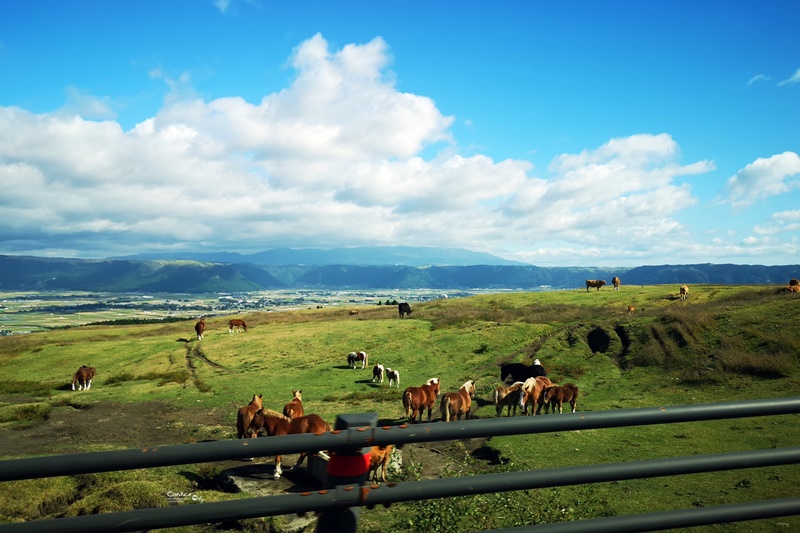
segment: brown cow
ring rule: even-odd
[[[612,278],[612,282],[615,291],[618,291],[621,283],[621,281],[619,277],[616,276]]]
[[[376,482],[382,481],[387,482],[386,472],[391,454],[393,450],[393,445],[387,445],[385,446],[374,446],[371,448],[370,459],[370,467],[368,477],[368,481],[374,480]],[[379,480],[378,476],[378,469],[381,468],[381,476]]]
[[[682,301],[687,299],[689,291],[689,287],[685,284],[680,287],[680,298]]]
[[[606,285],[606,281],[604,280],[586,280],[586,289],[588,293],[590,287],[593,287],[597,289],[598,292],[602,286]]]

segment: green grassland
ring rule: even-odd
[[[436,300],[415,305],[411,319],[398,319],[395,306],[361,306],[242,314],[249,326],[247,333],[228,334],[227,317],[209,318],[204,340],[196,341],[191,322],[68,328],[0,338],[0,434],[30,427],[52,412],[94,404],[160,402],[179,412],[225,413],[220,417],[176,419],[187,430],[184,442],[235,437],[235,407],[246,404],[254,394],[263,394],[265,407],[280,409],[295,389],[302,389],[305,408],[333,422],[338,413],[377,411],[383,424],[404,421],[399,391],[438,376],[444,391],[456,391],[466,380],[477,380],[478,418],[495,416],[488,398],[499,382],[499,363],[542,361],[554,383],[571,381],[580,387],[579,412],[790,396],[800,393],[800,299],[764,286],[692,286],[688,301],[681,301],[674,286],[622,286],[622,290],[518,292]],[[600,484],[408,504],[361,512],[361,531],[465,531],[800,495],[800,466],[785,467]],[[475,457],[452,463],[447,475],[558,467],[798,445],[800,438],[797,415],[766,418],[493,438],[486,445],[499,458],[494,465]],[[0,490],[0,522],[164,504],[157,487],[168,486],[201,493],[206,502],[243,496],[216,491],[201,480],[213,477],[214,466],[193,466],[10,483],[17,491]],[[377,362],[401,371],[400,390],[371,382],[371,369],[347,369],[346,354],[360,349],[370,354],[370,366]],[[800,529],[800,518],[706,527],[701,530],[775,531]],[[90,392],[76,393],[66,386],[80,364],[95,366],[99,372]],[[424,477],[425,465],[406,458],[401,480]],[[247,530],[265,530],[264,522],[245,521],[236,526]],[[197,474],[188,480],[185,469],[195,468]],[[92,449],[109,449],[113,444],[99,443]]]

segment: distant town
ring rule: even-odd
[[[90,324],[129,323],[169,320],[187,320],[202,315],[222,315],[252,311],[275,312],[308,308],[318,308],[353,305],[397,305],[399,301],[420,302],[443,298],[466,297],[483,291],[456,291],[426,290],[380,291],[339,291],[289,290],[227,293],[200,295],[166,294],[85,293],[72,291],[63,293],[47,292],[16,292],[0,293],[0,336],[28,333],[56,328]]]

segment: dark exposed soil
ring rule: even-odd
[[[23,456],[80,453],[97,450],[97,445],[107,445],[114,448],[138,448],[191,443],[202,439],[187,430],[186,420],[201,420],[208,426],[229,424],[228,413],[218,409],[180,409],[159,402],[132,404],[97,404],[80,409],[59,407],[41,421],[29,423],[25,428],[4,431],[0,440],[0,459]],[[422,478],[435,478],[447,475],[448,469],[462,462],[466,455],[493,462],[497,459],[485,453],[485,439],[467,439],[462,441],[452,441],[405,445],[402,450],[403,464]],[[290,473],[287,468],[296,462],[298,455],[288,455],[283,458],[285,475],[278,482],[271,478],[273,457],[257,458],[252,462],[235,460],[219,462],[221,469],[242,473],[257,472],[256,478],[263,480],[258,489],[260,495],[319,488],[304,486],[310,479],[301,472]]]

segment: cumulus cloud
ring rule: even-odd
[[[485,154],[462,156],[450,129],[455,118],[443,115],[430,97],[398,91],[389,68],[392,56],[381,38],[332,50],[322,35],[315,35],[295,48],[290,61],[295,74],[288,86],[253,103],[234,95],[206,102],[192,90],[190,73],[172,76],[157,68],[149,73],[171,88],[162,109],[126,132],[99,100],[75,91],[73,111],[39,115],[16,107],[0,107],[0,213],[0,236],[6,252],[98,257],[150,250],[225,250],[249,253],[277,246],[330,246],[392,244],[466,247],[544,263],[601,262],[611,252],[632,262],[648,253],[651,243],[686,234],[675,214],[697,202],[684,178],[709,172],[715,168],[710,160],[681,164],[679,146],[669,134],[641,134],[612,139],[601,146],[555,157],[544,175],[535,175],[531,162],[515,159],[497,161]],[[752,173],[742,171],[733,190],[736,198]]]
[[[788,151],[766,158],[759,158],[745,167],[727,181],[724,201],[737,208],[747,207],[755,202],[769,197],[786,193],[800,185],[800,156],[794,152]]]

